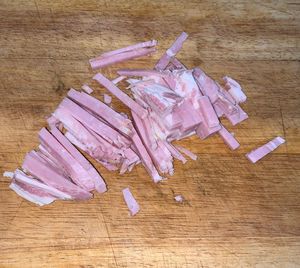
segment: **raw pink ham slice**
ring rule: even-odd
[[[285,141],[282,137],[277,137],[275,138],[264,145],[256,149],[251,151],[250,153],[246,154],[246,157],[253,163],[255,163],[273,151],[277,148],[282,144],[286,142]]]
[[[123,197],[128,208],[132,216],[136,215],[140,210],[140,207],[136,200],[130,191],[129,188],[122,189]]]

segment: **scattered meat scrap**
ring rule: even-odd
[[[141,163],[156,184],[174,173],[174,158],[185,164],[187,160],[183,154],[194,160],[198,157],[184,147],[171,143],[196,134],[201,140],[216,134],[220,136],[231,150],[237,149],[240,145],[236,138],[221,124],[221,118],[226,118],[233,126],[249,118],[240,106],[247,98],[239,83],[228,76],[224,76],[221,85],[198,67],[189,70],[176,56],[182,47],[188,36],[184,31],[160,58],[153,69],[128,69],[118,70],[118,76],[112,81],[99,72],[92,78],[128,107],[131,113],[125,114],[110,108],[111,96],[105,93],[103,102],[92,96],[93,90],[84,83],[81,93],[71,88],[47,121],[50,128],[42,128],[39,133],[40,144],[37,149],[26,154],[22,167],[14,172],[5,172],[4,176],[11,178],[10,188],[27,200],[39,205],[46,205],[58,199],[67,200],[83,200],[90,199],[94,190],[100,193],[107,192],[107,186],[103,178],[79,150],[84,152],[110,171],[129,172],[137,165]],[[123,61],[151,54],[156,51],[157,41],[152,40],[104,53],[90,61],[91,69],[98,69]],[[247,154],[248,159],[254,163],[284,142],[282,138],[278,137],[265,145]],[[141,209],[127,187],[122,193],[132,216]],[[126,79],[128,85],[126,94],[120,87],[119,83]],[[179,195],[174,198],[178,202],[183,202],[183,197]]]
[[[176,202],[178,202],[182,203],[184,200],[183,196],[181,195],[176,195],[174,198]]]
[[[104,94],[104,103],[109,104],[112,102],[112,97],[110,95],[106,94]]]
[[[277,137],[275,138],[264,145],[254,150],[247,154],[246,155],[247,158],[253,163],[255,163],[271,152],[275,150],[277,148],[282,144],[286,142],[285,141],[282,137]]]
[[[85,84],[81,87],[82,89],[82,91],[83,89],[86,93],[91,94],[93,91],[94,90],[87,85]]]
[[[122,190],[123,196],[126,204],[132,216],[136,215],[139,211],[140,210],[140,206],[139,205],[130,191],[129,188],[126,188]]]

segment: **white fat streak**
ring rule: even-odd
[[[27,176],[20,170],[16,170],[16,171],[14,174],[15,181],[16,180],[24,183],[35,187],[43,190],[59,198],[64,199],[71,199],[73,198],[69,195],[51,186],[49,186],[36,180],[32,178],[27,178]]]
[[[84,151],[87,151],[87,146],[86,146],[79,141],[73,134],[68,131],[65,133],[65,137],[72,143],[79,148]]]
[[[46,205],[52,203],[55,199],[56,198],[44,197],[38,197],[23,190],[23,189],[13,182],[12,182],[9,187],[14,191],[20,196],[27,200],[40,206]]]
[[[282,144],[286,142],[285,141],[282,137],[277,137],[275,138],[271,141],[266,144],[266,145],[268,148],[269,149],[272,151],[273,151]]]
[[[195,109],[198,109],[199,107],[198,97],[202,96],[201,95],[197,84],[193,76],[191,71],[176,70],[172,73],[174,73],[176,77],[175,81],[176,83],[175,89],[174,89],[176,93],[182,97],[192,97],[192,102]]]
[[[162,95],[164,92],[160,89],[164,87],[156,86],[152,86],[154,87],[148,87],[144,88],[144,92],[154,96],[158,99],[159,99],[161,103],[168,107],[176,104],[176,101],[173,99],[168,98]]]
[[[14,175],[14,173],[12,172],[5,171],[3,174],[4,177],[7,177],[13,179]]]
[[[170,57],[174,57],[176,54],[170,49],[169,48],[166,52],[166,54]]]

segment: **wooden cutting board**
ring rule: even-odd
[[[0,4],[0,172],[12,170],[21,165],[25,153],[38,145],[37,133],[45,124],[45,119],[63,98],[70,87],[78,89],[85,82],[95,89],[95,96],[101,98],[105,90],[90,81],[93,74],[88,65],[88,59],[109,50],[151,39],[159,39],[159,51],[153,56],[120,64],[102,71],[110,78],[115,77],[117,68],[150,68],[181,31],[186,31],[190,36],[178,56],[189,68],[199,65],[218,82],[225,75],[230,75],[241,83],[248,97],[243,107],[251,118],[234,128],[222,120],[241,143],[240,149],[231,152],[217,135],[203,141],[193,136],[180,142],[199,156],[197,161],[190,160],[184,166],[175,160],[175,175],[165,182],[155,185],[141,166],[135,168],[131,174],[121,175],[108,172],[93,162],[107,181],[109,191],[103,195],[95,194],[95,198],[86,202],[56,202],[48,206],[40,208],[22,199],[9,189],[9,181],[0,178],[0,267],[255,267],[295,267],[300,265],[300,142],[299,135],[300,121],[299,80],[300,62],[300,6],[298,1],[124,1],[90,1],[2,0]],[[278,135],[286,139],[287,143],[257,164],[252,164],[244,157],[246,153]],[[137,217],[130,218],[120,191],[128,185],[142,207]],[[183,195],[186,201],[182,204],[176,203],[173,198],[177,194]],[[114,98],[113,108],[127,112]]]

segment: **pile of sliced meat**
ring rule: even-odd
[[[246,101],[246,96],[238,82],[228,76],[224,77],[221,85],[210,77],[201,68],[187,69],[176,57],[187,37],[187,33],[182,33],[162,56],[153,69],[123,69],[118,71],[118,77],[112,81],[99,72],[93,78],[130,109],[130,114],[119,113],[110,107],[111,96],[104,93],[104,102],[90,95],[94,91],[87,85],[82,85],[82,92],[70,89],[66,96],[48,119],[48,129],[44,128],[39,131],[40,146],[27,154],[21,169],[11,172],[5,172],[4,176],[12,178],[10,188],[25,199],[40,205],[48,204],[57,199],[67,199],[84,200],[92,197],[91,190],[103,193],[107,190],[106,182],[80,151],[83,151],[109,170],[114,171],[118,170],[121,174],[132,171],[134,166],[141,163],[156,183],[174,174],[173,160],[177,159],[185,164],[187,156],[196,161],[197,156],[183,147],[174,145],[172,141],[195,135],[203,140],[214,134],[219,134],[231,150],[239,148],[239,143],[231,133],[220,122],[221,117],[228,119],[233,126],[249,118],[239,105]],[[157,41],[153,40],[108,52],[90,60],[91,67],[95,70],[123,61],[151,54],[156,51]],[[282,138],[279,137],[246,155],[254,163],[284,142]],[[127,187],[123,192],[125,201],[134,216],[138,211],[139,206]],[[118,87],[118,83],[125,79],[131,92],[130,96]]]

